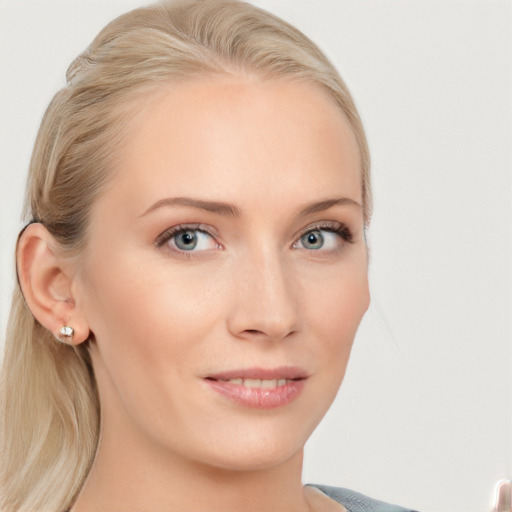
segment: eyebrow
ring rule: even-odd
[[[171,207],[182,206],[196,208],[221,215],[235,217],[239,217],[243,214],[240,208],[230,203],[204,200],[187,197],[176,197],[174,198],[165,198],[158,201],[152,205],[139,216],[142,217],[158,209],[165,207]],[[335,206],[345,206],[343,205],[355,206],[362,209],[362,205],[359,202],[347,197],[336,198],[328,199],[311,203],[300,210],[299,215],[302,217],[327,210]]]
[[[241,214],[241,210],[234,205],[228,203],[211,201],[204,200],[186,197],[176,197],[174,198],[165,198],[158,201],[148,208],[140,217],[144,216],[155,210],[165,207],[171,207],[182,206],[195,208],[222,215],[235,217],[239,217]]]
[[[334,198],[312,203],[303,208],[300,212],[298,216],[306,216],[315,213],[324,211],[329,209],[335,206],[343,206],[347,205],[351,206],[355,206],[362,210],[362,205],[358,202],[350,198],[346,197],[339,198]]]

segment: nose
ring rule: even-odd
[[[300,330],[300,324],[298,287],[290,269],[277,254],[271,254],[269,250],[264,253],[245,259],[245,263],[240,265],[237,277],[233,282],[235,300],[227,320],[229,332],[236,337],[242,339],[257,339],[275,341],[279,341]]]

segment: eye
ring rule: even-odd
[[[168,230],[159,236],[156,241],[156,245],[159,247],[163,247],[165,245],[178,252],[196,252],[214,249],[219,247],[212,235],[203,229],[189,226],[178,226]]]
[[[343,224],[336,223],[332,225],[322,226],[316,226],[313,228],[306,231],[293,246],[295,248],[317,251],[317,250],[334,251],[341,248],[345,242],[352,243],[352,235],[349,229]]]

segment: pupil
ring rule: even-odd
[[[196,233],[193,231],[187,231],[176,235],[174,239],[177,247],[183,250],[190,250],[195,248],[198,242]]]
[[[190,234],[192,233],[186,232],[188,233],[184,233],[182,237],[182,241],[187,245],[193,243],[194,239],[193,235]]]
[[[322,235],[320,231],[313,231],[304,235],[302,239],[305,247],[309,249],[319,249],[323,246],[324,240]]]

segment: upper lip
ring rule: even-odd
[[[293,366],[281,366],[283,367],[269,368],[264,368],[256,367],[230,370],[208,375],[204,378],[212,380],[230,380],[239,378],[246,379],[250,379],[271,380],[275,379],[298,380],[306,379],[308,375],[306,371],[299,367]]]

